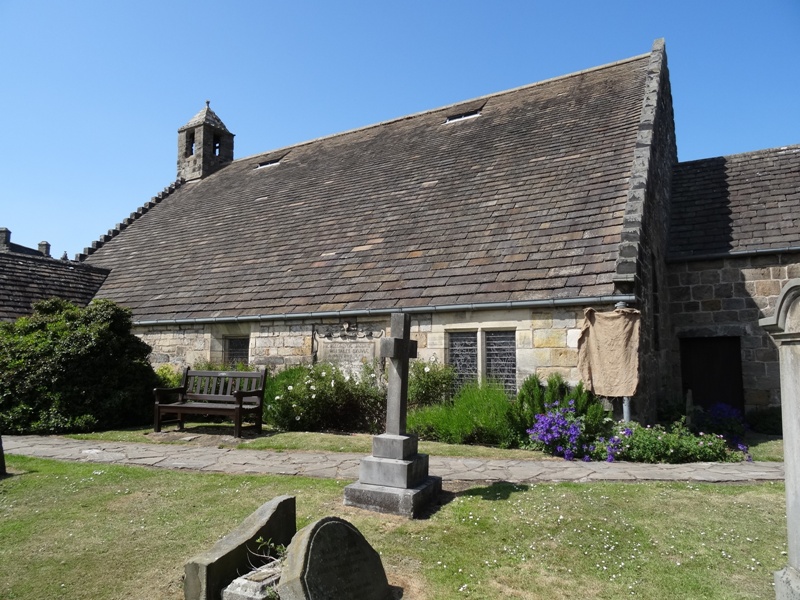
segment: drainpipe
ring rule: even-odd
[[[631,421],[630,408],[631,397],[626,395],[623,399],[623,421],[627,423]],[[616,310],[628,308],[627,302],[618,302],[614,305]]]

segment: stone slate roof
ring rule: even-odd
[[[674,168],[670,234],[670,258],[703,257],[741,253],[785,250],[792,248],[800,250],[800,146],[791,146],[735,155],[680,163]]]
[[[598,68],[235,161],[200,181],[185,183],[111,238],[106,236],[86,260],[93,265],[113,269],[97,296],[114,299],[133,309],[135,320],[185,319],[444,306],[567,298],[594,298],[611,294],[650,54]]]
[[[19,317],[30,315],[32,311],[32,304],[37,301],[54,297],[60,297],[82,306],[88,304],[99,289],[108,274],[107,270],[93,267],[89,265],[15,252],[0,252],[0,321],[12,321]]]
[[[227,132],[228,130],[222,121],[210,107],[210,103],[206,100],[206,107],[197,113],[187,124],[180,128],[180,130],[191,128],[197,125],[207,124],[217,129]]]

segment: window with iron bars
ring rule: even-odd
[[[249,351],[250,341],[249,337],[230,337],[225,339],[224,348],[223,361],[226,366],[233,367],[239,364],[249,364]]]
[[[448,337],[448,362],[456,371],[456,390],[470,381],[493,380],[502,384],[509,395],[516,395],[516,331],[476,331],[474,332],[449,332]]]

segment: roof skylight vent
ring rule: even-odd
[[[468,119],[475,118],[481,115],[481,110],[479,109],[469,111],[448,116],[445,123],[450,123],[464,120]]]
[[[279,164],[281,159],[280,158],[278,159],[274,159],[261,162],[256,165],[255,169],[261,169],[263,168],[275,166]]]

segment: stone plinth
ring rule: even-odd
[[[781,388],[787,522],[788,538],[788,567],[775,574],[776,597],[780,600],[800,600],[800,418],[800,278],[788,282],[779,296],[774,316],[760,320],[760,325],[768,331],[779,348]]]

